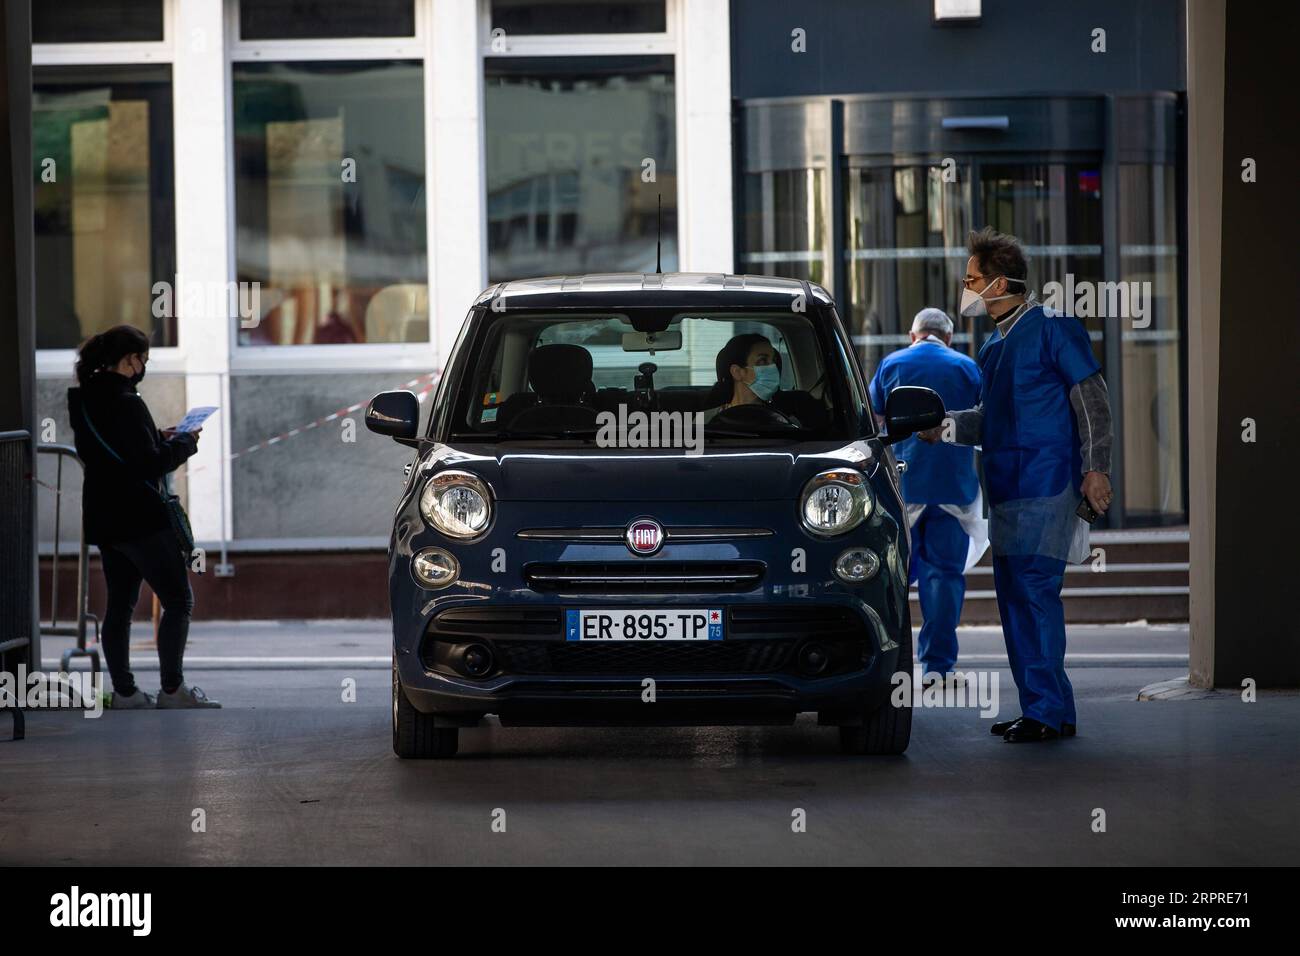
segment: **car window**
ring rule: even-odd
[[[630,310],[614,313],[584,314],[519,310],[497,315],[485,312],[480,340],[467,351],[467,365],[453,415],[453,435],[463,438],[580,437],[596,430],[600,414],[627,411],[699,413],[717,439],[845,437],[852,410],[835,408],[836,397],[851,393],[842,353],[830,328],[819,329],[807,315],[787,311],[749,312],[734,310]]]

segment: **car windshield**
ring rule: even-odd
[[[616,425],[620,435],[633,434],[638,421],[696,428],[706,441],[847,439],[855,436],[862,400],[841,343],[831,330],[820,329],[806,314],[788,312],[626,310],[616,313],[581,314],[528,311],[484,315],[483,327],[470,343],[453,412],[453,440],[561,439],[598,442]]]

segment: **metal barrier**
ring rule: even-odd
[[[65,456],[82,465],[73,445],[42,443],[37,446],[38,453],[57,455],[56,483],[53,489],[55,497],[54,545],[51,578],[51,619],[49,623],[42,622],[40,630],[42,636],[49,635],[75,636],[77,640],[75,647],[66,650],[61,654],[60,670],[67,673],[72,657],[90,657],[93,672],[97,673],[101,670],[99,647],[87,648],[86,634],[88,622],[94,622],[96,645],[99,640],[99,618],[88,611],[88,582],[89,572],[88,547],[83,528],[79,536],[76,611],[75,624],[58,624],[58,605],[63,463]]]
[[[0,564],[11,569],[30,569],[33,548],[34,522],[30,494],[34,466],[30,433],[25,430],[0,432],[0,491],[7,503],[0,511]],[[6,658],[20,652],[24,664],[30,665],[33,654],[33,641],[30,629],[33,618],[31,577],[29,572],[0,574],[0,621],[20,622],[17,636],[5,637],[0,634],[0,669],[9,670]],[[25,719],[19,698],[10,702],[0,699],[0,706],[9,711],[13,722],[13,740],[22,740],[25,735]],[[19,507],[9,507],[10,500],[20,502]]]

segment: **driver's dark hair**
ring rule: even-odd
[[[1020,280],[1015,287],[1017,291],[1023,291],[1028,272],[1027,259],[1017,237],[997,232],[989,225],[982,229],[970,232],[968,238],[968,253],[975,258],[982,275],[990,277],[1002,276],[1010,280]]]
[[[87,338],[79,348],[75,369],[77,380],[82,385],[86,384],[94,373],[115,365],[128,355],[149,353],[150,340],[147,334],[137,328],[127,325],[119,325]]]
[[[772,344],[767,336],[756,333],[742,333],[731,338],[718,354],[716,361],[717,382],[731,383],[730,369],[731,365],[746,366],[750,351],[759,343]],[[779,369],[781,367],[779,354],[775,354],[775,363]]]

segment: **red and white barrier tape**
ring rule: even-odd
[[[304,425],[286,431],[230,454],[225,460],[232,461],[342,418],[365,407],[369,402],[362,401],[338,410]],[[416,394],[417,400],[422,403],[435,386],[441,370],[419,376],[399,386],[403,389],[413,389],[422,383],[426,383]],[[200,465],[187,469],[190,474],[203,470],[207,465]]]

